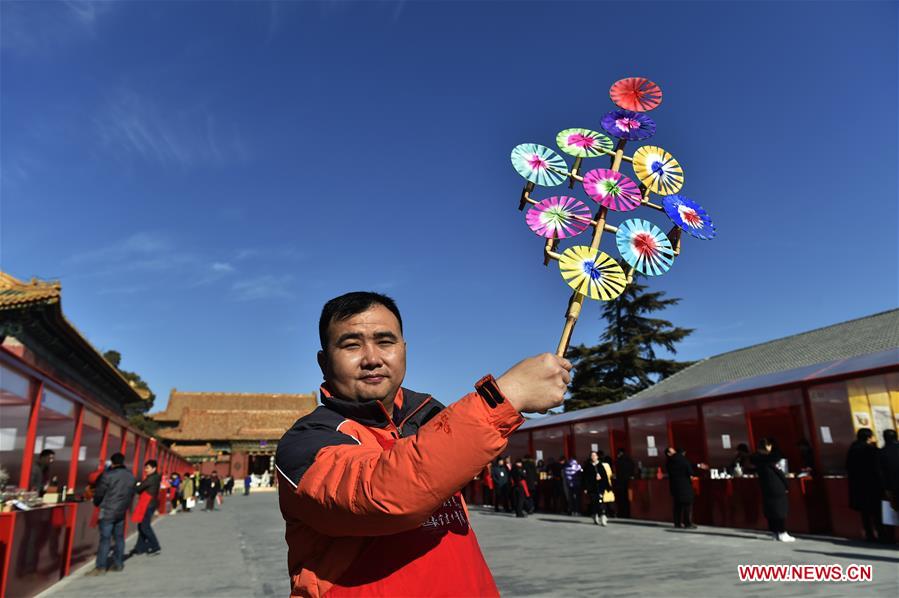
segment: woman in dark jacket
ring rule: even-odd
[[[785,524],[788,513],[788,484],[785,474],[777,467],[777,463],[783,458],[781,454],[774,446],[773,440],[768,438],[761,438],[758,444],[758,451],[750,457],[751,463],[755,467],[762,493],[763,511],[769,523],[769,529],[774,535],[776,540],[784,542],[791,542],[796,540],[786,532]]]
[[[589,497],[590,512],[595,525],[607,526],[606,508],[603,498],[604,493],[612,489],[612,485],[600,454],[596,451],[590,452],[590,458],[583,465],[583,486]]]
[[[692,507],[694,499],[694,493],[692,484],[693,468],[683,452],[670,447],[666,451],[667,460],[666,467],[673,504],[673,512],[674,526],[678,528],[697,529],[692,520]]]
[[[850,508],[860,513],[867,541],[877,541],[874,530],[876,524],[880,536],[884,536],[884,531],[880,521],[883,490],[878,463],[879,454],[874,433],[868,428],[860,428],[857,433],[857,439],[851,446],[847,454],[846,467],[848,478]]]
[[[156,555],[161,551],[157,536],[152,528],[152,519],[158,505],[158,498],[161,482],[161,477],[157,470],[158,465],[156,460],[146,460],[144,470],[145,476],[143,480],[137,483],[135,489],[138,494],[148,494],[149,503],[145,511],[143,518],[138,525],[138,541],[131,553],[140,554]]]

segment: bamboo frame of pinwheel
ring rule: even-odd
[[[556,355],[565,356],[585,299],[611,300],[621,294],[637,272],[655,277],[667,272],[681,252],[682,230],[699,239],[710,240],[718,234],[706,211],[698,204],[679,193],[684,183],[684,170],[669,152],[654,145],[640,146],[631,157],[624,154],[628,141],[647,141],[656,131],[656,122],[643,113],[661,105],[662,91],[656,84],[644,78],[634,77],[617,81],[610,89],[610,97],[618,107],[601,117],[601,129],[617,140],[617,144],[604,134],[588,128],[566,128],[558,133],[556,140],[561,151],[576,158],[570,170],[564,159],[548,147],[531,143],[517,145],[512,152],[513,167],[527,181],[519,197],[519,211],[530,205],[526,220],[532,232],[546,239],[543,250],[544,266],[553,260],[559,261],[561,277],[573,289]],[[578,198],[560,194],[543,199],[531,197],[537,186],[553,187],[566,182],[571,189],[580,182],[589,198],[599,206],[596,215]],[[667,234],[647,220],[631,216],[640,208],[649,208],[669,217],[674,225]],[[605,232],[614,235],[613,242],[627,267],[623,269],[615,259],[599,249]],[[574,245],[559,253],[559,241],[592,231],[590,245]],[[605,156],[610,157],[609,168],[595,168],[581,174],[582,161]],[[617,227],[607,222],[610,213],[623,212],[627,219]],[[631,163],[639,185],[620,172],[623,163]],[[652,202],[652,193],[664,196],[661,202]]]

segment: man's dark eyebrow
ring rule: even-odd
[[[397,340],[398,337],[392,332],[388,331],[375,332],[374,337],[376,339],[382,339]]]
[[[351,332],[349,333],[345,333],[339,336],[335,341],[335,345],[341,345],[344,341],[349,340],[360,340],[364,337],[361,333],[355,332]]]

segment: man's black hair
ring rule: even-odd
[[[860,428],[857,432],[857,440],[863,442],[867,442],[868,439],[873,437],[874,435],[873,431],[868,428]]]
[[[319,324],[319,333],[322,350],[326,350],[327,342],[327,333],[329,325],[333,322],[343,320],[368,310],[374,305],[382,305],[395,315],[398,321],[402,333],[402,319],[398,307],[393,299],[385,295],[372,292],[351,292],[329,300],[322,309]]]
[[[42,450],[39,456],[41,458],[42,458],[55,455],[55,451],[50,449],[46,449]]]
[[[123,465],[125,461],[125,456],[119,452],[115,452],[110,458],[112,465],[119,466]]]
[[[886,429],[888,430],[884,430],[883,437],[885,442],[892,442],[896,441],[898,436],[896,431],[891,429]]]
[[[158,464],[156,460],[152,459],[145,461],[145,466],[149,465],[150,466],[154,468],[158,468]]]

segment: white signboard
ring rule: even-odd
[[[15,447],[16,434],[17,430],[16,428],[0,428],[0,451],[13,451]]]
[[[596,443],[591,443],[591,451],[596,452],[598,452],[599,448],[599,445]]]
[[[44,440],[44,450],[48,449],[57,450],[65,448],[65,436],[47,436]]]
[[[731,438],[729,434],[722,434],[721,436],[723,449],[730,449],[731,447]]]
[[[825,444],[833,444],[833,440],[829,426],[820,426],[820,430],[822,442]]]
[[[78,457],[78,461],[85,461],[86,459],[87,446],[82,446],[80,447],[79,448]]]
[[[654,447],[649,447],[648,446],[647,451],[648,456],[653,457],[659,456],[658,455],[658,449]]]
[[[541,461],[539,460],[543,460],[543,451],[541,450],[537,450],[536,453],[536,460]]]
[[[646,439],[647,447],[651,447],[652,448],[656,447],[655,440],[654,436],[650,436],[652,435],[646,437]]]

